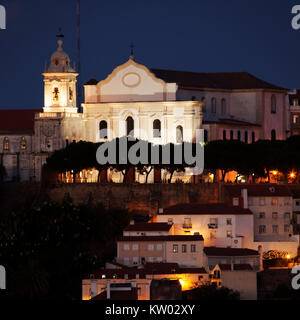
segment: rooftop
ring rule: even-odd
[[[34,131],[34,123],[35,113],[38,113],[43,111],[39,109],[35,109],[15,110],[17,109],[11,110],[6,109],[4,110],[0,110],[0,132],[15,133],[17,134],[18,132],[31,133]]]
[[[194,72],[180,71],[157,69],[151,69],[155,76],[167,82],[176,83],[183,88],[199,88],[203,89],[205,88],[216,89],[233,90],[266,89],[274,90],[287,91],[287,89],[277,86],[262,80],[258,78],[247,72],[232,72],[210,73],[202,73]]]
[[[135,242],[139,242],[141,241],[146,242],[161,241],[159,242],[168,241],[176,242],[183,241],[202,241],[204,240],[202,235],[169,235],[167,236],[122,236],[118,238],[118,241],[123,242],[127,242],[131,241]]]
[[[168,231],[171,229],[172,225],[173,224],[163,223],[145,223],[141,222],[143,223],[137,223],[128,225],[124,230],[125,231],[164,231]]]
[[[233,269],[235,271],[249,271],[253,270],[253,269],[250,264],[234,264]],[[231,271],[231,265],[229,264],[219,264],[220,269],[223,271]]]
[[[233,206],[223,203],[203,203],[205,204],[197,203],[190,203],[188,204],[180,204],[165,208],[164,208],[162,213],[159,213],[159,215],[187,215],[185,214],[194,215],[248,215],[252,215],[252,212],[248,209]]]
[[[244,185],[227,185],[226,184],[225,189],[231,197],[241,197],[241,190],[243,189],[247,189],[248,191],[248,196],[253,197],[275,197],[273,196],[282,197],[291,197],[292,195],[291,191],[290,191],[289,187],[285,186],[286,185],[270,184],[246,184]]]
[[[205,247],[204,249],[204,253],[208,256],[257,256],[259,255],[258,251],[250,249],[242,248],[227,248],[209,247]]]

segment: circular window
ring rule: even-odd
[[[136,73],[127,73],[129,74],[125,74],[122,80],[123,84],[128,87],[135,87],[139,85],[141,81],[140,75]]]

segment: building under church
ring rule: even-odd
[[[204,129],[204,140],[237,139],[250,143],[259,139],[285,139],[289,131],[289,123],[287,89],[266,82],[246,72],[216,73],[201,73],[152,69],[136,62],[132,56],[123,64],[115,68],[107,78],[101,81],[92,79],[85,84],[85,97],[82,106],[83,112],[79,112],[76,106],[76,79],[78,75],[71,65],[70,57],[62,50],[63,41],[59,39],[57,50],[52,54],[49,65],[45,66],[44,79],[44,107],[40,110],[0,110],[0,160],[7,172],[6,180],[41,181],[42,167],[48,157],[53,151],[63,148],[70,142],[84,140],[82,141],[100,142],[131,134],[137,138],[147,140],[156,144],[177,143],[184,141],[190,142],[195,141],[198,129]],[[96,181],[95,172],[88,172],[85,181]],[[138,181],[143,182],[142,177],[138,177]]]

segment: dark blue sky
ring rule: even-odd
[[[93,76],[98,80],[105,78],[114,68],[128,59],[130,52],[129,46],[132,40],[135,44],[135,59],[149,67],[205,72],[238,71],[247,71],[272,83],[290,88],[300,87],[300,31],[294,31],[291,27],[291,9],[296,4],[295,0],[187,0],[183,1],[175,0],[82,0],[81,9],[82,30],[82,79],[84,83]],[[58,27],[62,27],[65,35],[64,48],[74,62],[76,55],[76,0],[0,0],[0,4],[5,6],[7,11],[7,30],[0,30],[0,108],[41,108],[43,104],[43,86],[41,73],[46,61],[56,49],[56,37]]]

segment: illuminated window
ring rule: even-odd
[[[176,142],[178,143],[182,143],[183,141],[183,127],[181,126],[177,126],[176,131]]]
[[[216,98],[212,98],[211,101],[211,112],[215,114],[216,112]]]
[[[299,122],[300,119],[298,115],[294,115],[293,118],[293,123],[295,124],[299,124],[300,120]]]
[[[134,122],[133,118],[129,116],[126,120],[126,128],[127,136],[129,136],[133,137],[134,135]]]
[[[278,213],[277,212],[273,212],[272,215],[272,219],[278,219]]]
[[[226,100],[224,99],[222,99],[221,104],[221,114],[224,115],[226,114]]]
[[[276,104],[276,96],[274,95],[272,95],[271,100],[271,112],[272,114],[276,114],[276,107],[277,109]]]
[[[178,253],[178,245],[173,245],[173,253]]]
[[[99,125],[100,135],[100,139],[106,139],[108,138],[107,131],[107,122],[103,120],[102,120]]]
[[[260,225],[259,228],[259,233],[261,234],[266,233],[266,226],[264,225]]]
[[[191,252],[195,253],[196,251],[196,246],[197,245],[193,244],[191,246]]]
[[[26,145],[26,140],[23,136],[21,139],[20,146],[21,150],[26,150],[27,144]]]
[[[277,206],[278,202],[278,200],[276,199],[272,199],[271,202],[272,207],[273,206]]]
[[[227,238],[231,238],[232,236],[232,232],[231,231],[227,231]]]
[[[160,138],[161,136],[161,121],[157,119],[153,121],[153,137],[156,138]]]
[[[9,150],[9,140],[6,136],[3,141],[3,150]]]

